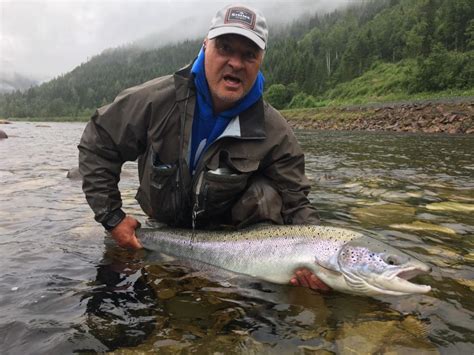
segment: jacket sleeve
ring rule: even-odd
[[[133,161],[145,151],[151,104],[147,103],[146,96],[135,93],[129,91],[119,95],[113,103],[98,109],[86,126],[78,147],[79,151],[79,169],[83,179],[83,189],[88,203],[92,209],[98,222],[104,223],[113,212],[121,209],[122,203],[118,185],[122,165],[126,161]]]
[[[319,224],[319,217],[317,211],[311,204],[308,198],[310,190],[310,185],[305,173],[305,164],[303,152],[290,126],[279,113],[276,113],[283,122],[278,135],[280,138],[278,144],[275,144],[274,148],[265,164],[265,175],[272,180],[282,199],[282,216],[285,224]]]

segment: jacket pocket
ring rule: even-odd
[[[212,215],[219,214],[225,210],[228,210],[239,196],[245,190],[250,173],[241,173],[233,174],[217,173],[213,171],[205,172],[203,188],[204,202],[205,204],[203,209],[208,213],[205,214]]]
[[[177,208],[177,192],[176,181],[177,165],[172,165],[162,164],[160,165],[153,165],[151,170],[150,183],[150,201],[152,216],[157,221],[171,225],[175,224],[178,213]]]
[[[224,216],[230,213],[231,208],[234,204],[247,188],[248,181],[250,177],[258,168],[260,162],[252,160],[228,157],[225,164],[220,164],[220,168],[213,170],[209,170],[204,173],[202,184],[199,193],[199,208],[200,214],[199,219],[206,224],[211,217]],[[225,219],[221,221],[212,221],[225,223]]]

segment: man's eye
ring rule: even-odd
[[[252,52],[246,52],[244,55],[245,60],[247,60],[251,61],[256,59],[257,57],[256,53]]]
[[[229,54],[232,53],[232,47],[227,44],[224,43],[219,46],[220,51],[225,54]]]

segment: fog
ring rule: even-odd
[[[150,46],[157,46],[174,41],[204,37],[215,12],[231,2],[227,1],[183,0],[179,1],[165,0],[102,0],[0,0],[0,73],[3,79],[20,75],[40,82],[68,72],[92,56],[100,53],[105,49],[137,42]],[[262,10],[269,23],[270,31],[278,25],[288,23],[303,15],[331,11],[354,0],[311,0],[275,1],[256,0],[239,2],[250,5]]]

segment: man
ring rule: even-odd
[[[245,6],[233,5],[220,10],[216,15],[200,52],[194,63],[171,76],[161,77],[122,92],[113,103],[97,110],[85,130],[79,146],[79,164],[83,180],[83,190],[97,220],[109,231],[119,246],[132,249],[142,247],[134,234],[139,222],[123,212],[118,184],[122,163],[138,159],[140,185],[136,198],[147,215],[171,226],[199,228],[243,227],[257,222],[270,222],[278,224],[299,224],[318,223],[318,216],[307,197],[310,187],[304,173],[304,156],[290,127],[280,114],[262,99],[264,79],[260,71],[268,36],[266,20],[257,10]],[[291,283],[314,288],[328,289],[307,270],[299,270]]]

